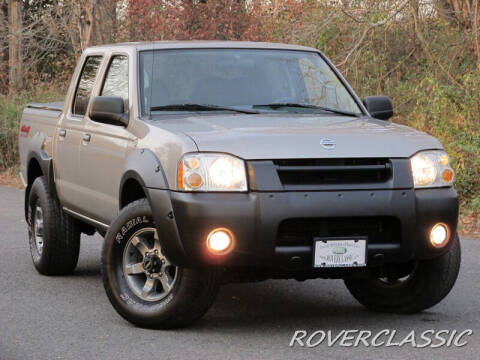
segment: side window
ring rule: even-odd
[[[73,104],[72,111],[73,114],[79,116],[84,116],[85,115],[90,98],[92,89],[95,82],[97,72],[102,60],[102,56],[88,56],[83,67],[77,87]]]
[[[117,55],[112,58],[106,74],[102,90],[100,95],[107,96],[116,96],[121,97],[124,101],[125,105],[125,109],[128,109],[128,94],[129,84],[128,61],[128,57],[123,55]]]

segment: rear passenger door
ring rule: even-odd
[[[119,188],[128,146],[133,143],[134,138],[126,127],[93,121],[88,116],[80,150],[80,170],[79,179],[83,194],[84,208],[88,210],[87,216],[108,225],[118,212],[119,206]],[[128,54],[113,53],[108,60],[108,64],[103,74],[97,90],[97,96],[117,96],[122,98],[125,104],[124,109],[128,113],[130,95],[129,78],[130,74]]]
[[[58,194],[63,206],[75,211],[79,209],[79,201],[83,192],[79,183],[79,153],[86,122],[85,117],[100,66],[103,58],[103,54],[93,54],[85,57],[81,70],[76,82],[71,103],[69,105],[59,126],[56,131],[54,162],[55,167],[54,171]]]

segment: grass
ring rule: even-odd
[[[4,186],[13,187],[20,189],[23,189],[23,185],[19,176],[19,168],[17,167],[13,167],[1,172],[0,173],[0,186]]]

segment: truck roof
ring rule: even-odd
[[[264,49],[302,50],[303,51],[319,51],[313,48],[304,46],[289,44],[265,42],[235,41],[152,41],[148,42],[128,42],[112,44],[101,45],[90,47],[96,49],[128,48],[134,48],[139,51],[143,50],[162,49],[186,49],[209,48],[241,48]]]

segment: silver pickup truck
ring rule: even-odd
[[[22,115],[19,138],[21,173],[25,186],[25,213],[33,262],[40,274],[55,275],[72,272],[77,264],[81,233],[104,235],[102,262],[103,282],[109,299],[120,315],[138,326],[163,328],[182,327],[201,317],[213,303],[219,284],[275,278],[303,280],[321,278],[343,279],[351,294],[364,306],[381,312],[412,313],[434,306],[448,294],[457,279],[460,263],[460,246],[457,233],[458,203],[449,157],[435,138],[410,128],[387,121],[394,113],[389,97],[371,96],[361,101],[329,60],[314,48],[280,44],[240,42],[153,42],[120,44],[87,48],[84,52],[75,71],[64,103],[29,104]]]

